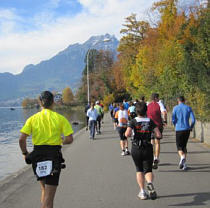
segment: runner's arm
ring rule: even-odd
[[[193,112],[191,108],[190,116],[191,120],[191,130],[192,130],[195,124],[195,117]]]
[[[73,141],[73,135],[71,134],[69,135],[64,137],[63,144],[63,145],[67,144],[71,144]]]
[[[176,125],[177,121],[176,115],[176,111],[174,107],[172,114],[172,122],[174,126]]]
[[[131,127],[127,127],[125,134],[126,137],[131,137],[132,133],[132,128]]]
[[[167,111],[163,111],[162,113],[163,117],[163,122],[165,126],[167,123]]]
[[[19,140],[19,146],[22,152],[22,154],[26,156],[28,153],[26,145],[26,140],[29,135],[25,134],[26,133],[21,133]]]

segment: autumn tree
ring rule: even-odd
[[[88,63],[89,63],[88,67],[89,71],[89,76],[90,96],[91,100],[102,99],[103,99],[104,95],[112,92],[113,80],[115,79],[111,76],[111,68],[113,64],[114,60],[114,58],[112,52],[108,51],[104,51],[102,50],[98,51],[94,49],[92,50],[91,48],[91,50],[87,52],[89,53],[88,57],[89,59]],[[86,64],[86,65],[83,71],[83,74],[79,90],[78,90],[76,95],[79,100],[83,102],[87,102],[87,55],[85,60]]]
[[[68,105],[72,103],[74,99],[74,96],[71,89],[69,88],[71,87],[67,87],[63,90],[62,95],[62,100],[64,104]]]
[[[154,3],[151,11],[159,15],[156,23],[151,28],[148,23],[137,21],[133,14],[126,19],[126,23],[121,31],[123,35],[120,41],[118,62],[115,63],[113,70],[117,89],[125,85],[126,90],[131,94],[133,98],[137,97],[143,93],[148,99],[152,92],[158,92],[160,96],[165,98],[166,103],[172,107],[175,103],[176,97],[182,94],[187,98],[188,102],[201,120],[209,119],[210,103],[210,78],[209,55],[209,25],[210,17],[209,6],[205,7],[193,2],[188,8],[182,8],[179,0],[161,0]]]

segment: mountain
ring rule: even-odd
[[[106,50],[110,50],[116,55],[116,50],[118,46],[119,42],[115,37],[108,34],[105,35],[97,36],[93,36],[88,40],[82,44],[77,43],[69,46],[67,48],[48,60],[42,61],[36,65],[31,64],[26,66],[20,74],[14,75],[10,73],[0,73],[0,101],[26,97],[34,97],[38,95],[41,91],[46,90],[62,91],[65,87],[70,86],[73,91],[76,90],[80,81],[85,64],[84,62],[86,53],[89,49]]]

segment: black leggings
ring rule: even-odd
[[[180,151],[180,150],[184,152],[185,153],[187,153],[187,148],[186,148],[190,133],[190,130],[186,130],[184,131],[176,131],[176,142],[177,150]]]
[[[100,114],[97,118],[96,130],[99,131],[100,131],[101,127],[101,117]]]
[[[153,156],[153,148],[152,144],[148,144],[140,147],[133,144],[132,143],[131,155],[133,159],[134,163],[136,167],[136,172],[143,172],[145,173],[152,172]]]

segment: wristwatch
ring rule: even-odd
[[[21,153],[26,156],[28,153],[28,151],[24,152]]]

